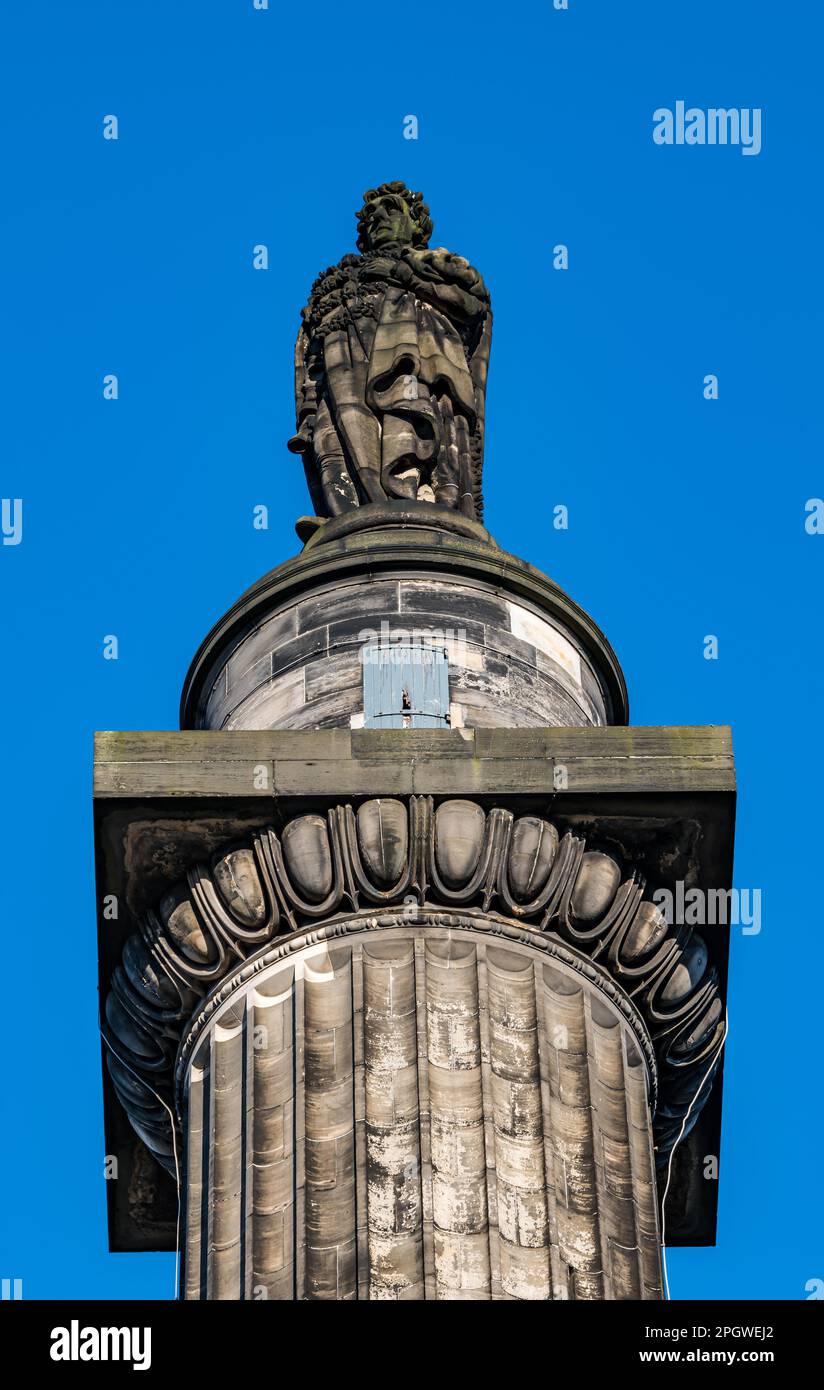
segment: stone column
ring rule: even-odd
[[[184,1295],[191,1299],[564,1301],[661,1298],[659,1179],[710,1099],[723,1036],[724,946],[664,920],[651,895],[678,874],[715,887],[728,883],[733,764],[725,731],[629,730],[625,683],[611,647],[589,618],[544,575],[499,549],[479,524],[433,505],[377,504],[320,526],[302,552],[246,593],[205,640],[184,684],[181,734],[105,737],[99,757],[99,850],[103,891],[116,880],[129,909],[115,939],[101,922],[109,1112],[123,1144],[124,1111],[142,1145],[181,1187],[184,1216]],[[432,706],[369,710],[364,651],[440,650],[439,681],[420,687]],[[711,1230],[714,1215],[675,1167],[684,1230]],[[717,1144],[718,1100],[708,1105],[696,1145]],[[115,1229],[134,1230],[132,1208],[115,1215]]]

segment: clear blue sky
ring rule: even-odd
[[[488,280],[495,308],[486,461],[487,521],[499,543],[544,569],[595,617],[624,663],[634,724],[732,724],[740,783],[735,882],[763,891],[763,932],[732,940],[718,1247],[670,1253],[672,1296],[805,1298],[805,1282],[824,1275],[821,1201],[820,987],[821,983],[820,792],[824,538],[805,534],[805,502],[824,493],[821,434],[821,38],[813,8],[755,0],[585,3],[465,4],[253,8],[252,0],[134,0],[19,3],[6,15],[1,100],[5,133],[2,272],[7,272],[1,496],[24,498],[23,544],[0,549],[5,664],[2,918],[5,935],[3,1216],[0,1274],[23,1278],[25,1297],[170,1296],[173,1257],[106,1254],[90,780],[93,729],[174,729],[182,678],[199,639],[246,586],[297,549],[292,521],[307,508],[300,464],[284,448],[292,427],[292,348],[300,310],[314,275],[354,246],[354,215],[366,186],[401,177],[426,194],[436,223],[434,241],[469,257]],[[654,145],[651,113],[680,99],[697,106],[761,108],[763,151]],[[552,270],[552,246],[570,246],[570,271]],[[252,246],[269,245],[270,271],[252,270]],[[252,529],[252,507],[269,504],[269,532]],[[554,504],[569,506],[569,532],[551,529]],[[119,661],[102,660],[102,638],[119,636]],[[103,401],[105,374],[118,374],[120,399]],[[101,138],[106,114],[119,116],[119,141]],[[702,398],[705,374],[718,374],[719,400]],[[419,140],[402,139],[405,115],[419,117]],[[705,635],[718,636],[719,660],[703,659]]]

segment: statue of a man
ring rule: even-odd
[[[398,499],[438,502],[480,520],[485,392],[492,324],[489,294],[480,275],[464,259],[441,248],[427,249],[432,227],[426,203],[399,181],[366,192],[358,223],[358,255],[350,254],[316,278],[296,342],[295,371],[297,430],[287,447],[303,456],[310,493],[318,516],[335,516],[367,503]]]

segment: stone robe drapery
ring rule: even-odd
[[[367,501],[424,496],[477,516],[480,512],[480,463],[483,435],[483,403],[492,324],[488,304],[456,283],[435,280],[426,253],[410,252],[397,266],[402,283],[370,282],[368,262],[359,281],[360,295],[336,310],[327,327],[322,319],[313,345],[303,329],[296,348],[296,387],[299,429],[289,447],[303,454],[315,505],[334,515]],[[371,300],[372,313],[364,312],[364,300]],[[463,261],[466,276],[476,275]]]

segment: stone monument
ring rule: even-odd
[[[462,258],[442,248],[428,249],[432,225],[423,197],[395,181],[367,191],[358,221],[358,255],[348,255],[317,277],[303,315],[295,352],[296,432],[288,447],[303,456],[310,494],[320,517],[337,516],[367,504],[394,499],[426,501],[450,507],[471,518],[480,518],[485,392],[492,323],[488,292],[480,275]],[[313,517],[299,522],[299,535],[312,534]]]
[[[186,1299],[661,1299],[662,1196],[668,1244],[713,1241],[717,1183],[704,1178],[706,1154],[718,1155],[727,939],[665,918],[654,890],[730,887],[735,783],[728,729],[630,728],[624,676],[609,643],[586,613],[542,572],[500,549],[483,525],[484,402],[492,323],[488,289],[465,259],[428,245],[433,225],[421,195],[393,182],[367,192],[358,222],[358,249],[316,279],[294,353],[297,430],[288,447],[303,458],[314,514],[297,522],[304,549],[258,582],[219,620],[196,654],[183,688],[180,732],[97,735],[95,779],[107,1152],[118,1157],[118,1182],[109,1184],[110,1241],[115,1249],[174,1248],[179,1191]]]

